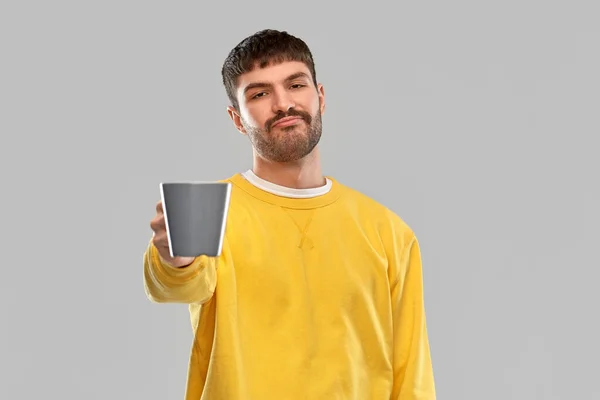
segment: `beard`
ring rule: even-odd
[[[291,109],[286,113],[280,113],[265,123],[265,128],[259,128],[251,125],[242,120],[250,141],[256,152],[264,159],[274,162],[293,162],[301,159],[310,154],[319,142],[322,134],[322,125],[321,114],[319,111],[313,116],[307,113]],[[272,125],[280,119],[291,116],[299,117],[303,120],[295,125],[284,127],[275,127],[278,132],[273,132]]]

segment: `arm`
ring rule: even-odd
[[[392,400],[436,400],[436,395],[432,364],[426,322],[421,256],[419,244],[417,239],[412,232],[402,235],[396,234],[404,237],[391,246],[396,246],[390,261],[395,265],[391,270],[391,294],[393,318],[393,330],[394,356],[393,360],[394,378]]]
[[[181,268],[177,268],[165,263],[152,242],[150,242],[144,254],[143,262],[144,272],[144,286],[147,297],[152,301],[158,303],[183,303],[187,304],[196,303],[203,304],[211,298],[216,288],[218,258],[204,256],[196,257],[192,264]]]

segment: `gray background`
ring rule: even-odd
[[[150,224],[162,180],[221,179],[252,165],[249,141],[234,130],[225,110],[227,102],[220,80],[220,66],[229,50],[246,36],[264,28],[284,29],[305,39],[315,54],[318,79],[325,85],[327,105],[322,143],[324,172],[388,205],[413,227],[421,241],[425,274],[426,306],[439,399],[473,400],[540,399],[599,399],[598,366],[599,193],[600,27],[597,1],[453,1],[347,4],[266,2],[212,3],[212,11],[196,2],[118,1],[1,2],[0,11],[0,135],[2,261],[0,276],[0,399],[183,399],[191,332],[187,308],[182,305],[155,305],[145,298],[142,282],[142,254],[151,235]]]

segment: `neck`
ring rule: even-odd
[[[312,152],[304,158],[294,162],[282,163],[269,161],[262,158],[256,154],[254,156],[253,171],[258,177],[275,184],[286,187],[298,189],[304,189],[321,187],[327,183],[322,173],[318,151],[316,147]]]

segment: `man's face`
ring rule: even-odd
[[[257,153],[264,159],[275,162],[290,162],[298,160],[309,154],[319,142],[322,130],[321,115],[324,110],[324,97],[322,85],[315,87],[309,70],[303,62],[285,62],[263,68],[257,68],[239,77],[237,94],[239,106],[239,112],[230,107],[229,112],[238,130],[248,136]]]

